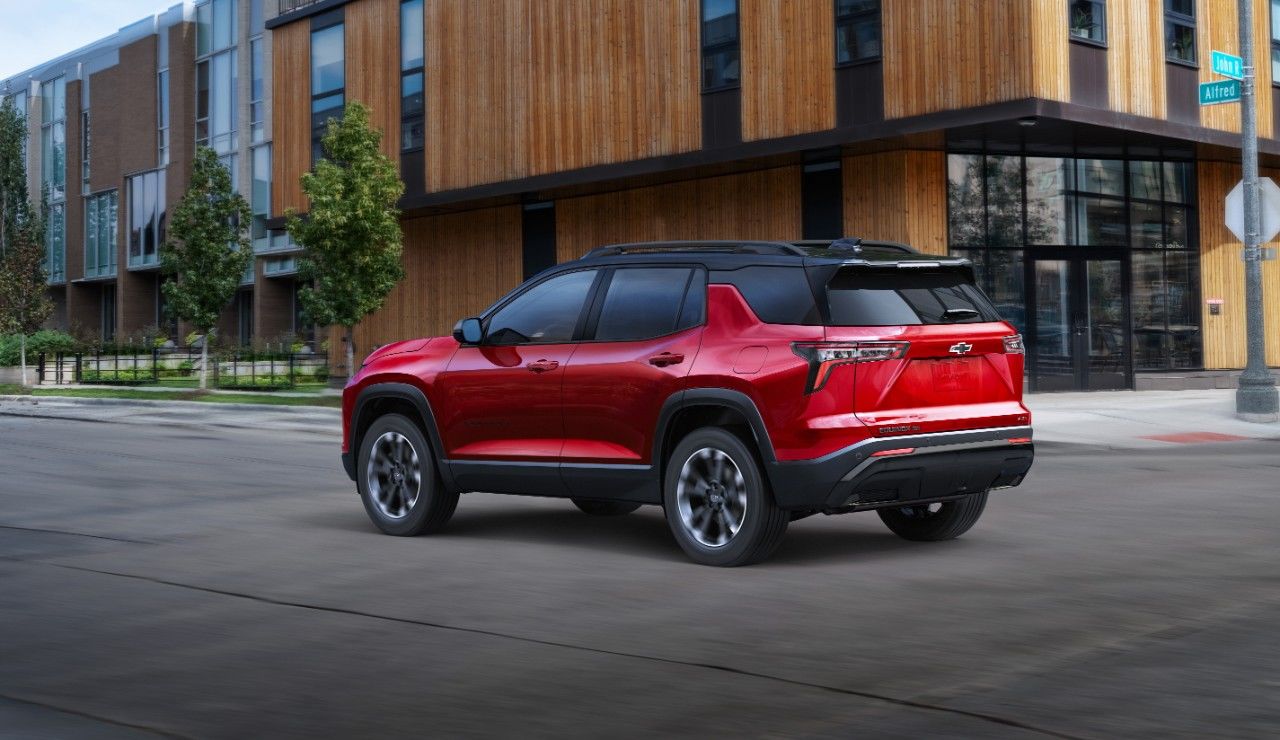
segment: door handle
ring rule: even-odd
[[[541,373],[553,370],[555,370],[559,365],[558,361],[552,360],[542,360],[531,362],[526,365],[527,369],[536,373]]]
[[[659,367],[665,367],[683,362],[685,358],[683,354],[667,352],[663,352],[648,359],[649,364]]]

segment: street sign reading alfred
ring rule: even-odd
[[[1261,230],[1258,236],[1258,243],[1262,244],[1271,241],[1280,231],[1280,188],[1270,177],[1259,177],[1258,182],[1258,189]],[[1243,211],[1244,191],[1244,184],[1241,180],[1225,198],[1225,215],[1227,227],[1241,242],[1245,242],[1245,232]],[[1266,256],[1272,256],[1269,249]]]

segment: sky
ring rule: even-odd
[[[122,27],[177,3],[177,0],[0,0],[0,80],[107,36]]]

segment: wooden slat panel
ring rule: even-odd
[[[1049,38],[1048,30],[1037,30],[1037,39],[1048,45],[1036,53],[1054,61],[1033,85],[1033,63],[1031,20],[1034,14],[1048,28],[1052,4],[1041,6],[1050,0],[955,0],[947,3],[933,0],[897,0],[882,4],[885,62],[885,110],[887,119],[1029,97],[1037,90],[1064,100],[1070,90],[1060,79],[1068,65],[1065,46]],[[956,29],[990,29],[983,33],[960,33]]]
[[[745,0],[741,3],[742,83],[742,135],[744,140],[772,138],[832,128],[835,124],[834,67],[834,14],[831,0]]]
[[[1217,316],[1210,315],[1207,303],[1202,303],[1202,318],[1204,329],[1204,361],[1206,369],[1243,369],[1247,358],[1244,292],[1244,265],[1241,259],[1241,243],[1226,229],[1222,201],[1242,176],[1239,164],[1218,162],[1199,162],[1198,187],[1201,251],[1201,283],[1203,299],[1223,299],[1222,313]],[[1267,336],[1267,363],[1275,367],[1280,363],[1280,261],[1264,262],[1264,320]],[[1280,181],[1280,170],[1265,170],[1260,173]],[[1268,246],[1280,246],[1279,240]]]
[[[1029,9],[1029,18],[1031,62],[1031,87],[1033,95],[1040,98],[1064,101],[1070,100],[1070,63],[1068,35],[1064,27],[1068,4],[1067,0],[1032,0]]]
[[[634,189],[556,201],[557,259],[563,261],[575,259],[595,247],[611,243],[673,239],[799,239],[801,234],[800,172],[798,166],[773,169]]]
[[[928,254],[947,254],[946,156],[942,151],[899,150],[844,158],[843,164],[845,233],[850,236],[904,242]]]
[[[366,353],[376,346],[403,339],[448,334],[459,319],[476,314],[522,281],[521,213],[518,205],[407,220],[403,222],[405,279],[394,288],[382,310],[370,316],[355,329],[357,351]]]
[[[1197,53],[1200,66],[1199,71],[1199,82],[1209,82],[1224,79],[1212,73],[1210,66],[1211,49],[1239,55],[1239,24],[1236,0],[1198,0],[1197,5],[1198,16],[1196,33]],[[1240,131],[1240,106],[1235,103],[1201,107],[1201,125],[1236,132]]]
[[[436,191],[581,167],[694,150],[701,146],[698,52],[698,6],[694,0],[638,2],[631,0],[430,0],[427,10],[427,190]]]
[[[1116,111],[1157,118],[1167,118],[1167,107],[1164,44],[1163,39],[1163,4],[1148,0],[1114,0],[1107,4],[1108,20],[1108,59],[1110,107]]]
[[[347,101],[360,101],[370,108],[371,125],[383,132],[382,150],[399,165],[400,97],[399,0],[362,0],[347,5],[345,13],[346,95]]]
[[[310,36],[308,23],[298,22],[275,29],[272,33],[273,110],[272,115],[273,155],[272,214],[283,215],[290,209],[302,211],[309,207],[302,193],[299,179],[303,173],[309,171],[311,162],[310,123],[310,87],[309,82]]]

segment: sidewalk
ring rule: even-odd
[[[1280,439],[1280,424],[1260,424],[1241,421],[1234,416],[1234,390],[1182,390],[1178,391],[1130,391],[1046,394],[1028,394],[1024,400],[1033,413],[1032,418],[1036,443],[1059,443],[1118,449],[1146,449],[1175,448],[1184,444],[1239,441],[1249,439]]]
[[[321,433],[336,438],[340,436],[341,414],[339,409],[314,406],[282,406],[276,405],[98,398],[73,398],[50,396],[0,396],[0,416],[18,416],[65,419],[81,421],[155,425],[239,428],[248,428],[293,433]]]

